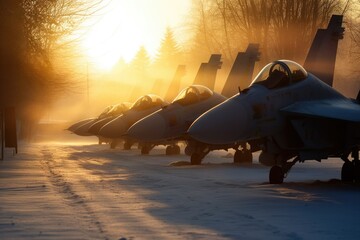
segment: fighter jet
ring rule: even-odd
[[[107,106],[99,115],[98,117],[86,118],[88,119],[81,120],[71,125],[67,130],[68,130],[80,136],[91,136],[92,134],[88,132],[88,128],[94,123],[99,120],[106,119],[106,118],[120,114],[124,111],[128,110],[130,106],[130,103],[125,102],[119,104],[111,105]]]
[[[110,122],[102,127],[99,132],[100,136],[113,139],[114,144],[111,145],[111,148],[115,146],[118,140],[125,138],[124,149],[130,149],[134,142],[138,142],[134,139],[123,136],[126,132],[130,126],[139,120],[161,108],[164,107],[168,104],[164,102],[161,106],[155,106],[158,108],[153,108],[149,111],[128,111],[134,113],[126,113],[122,116]],[[208,62],[206,63],[202,63],[197,74],[194,81],[206,85],[214,86],[217,71],[221,66],[222,62],[220,60],[222,55],[216,54],[212,54]],[[174,88],[174,86],[179,86],[178,82],[184,73],[185,68],[180,65],[177,70],[175,76],[171,84]],[[144,154],[148,153],[147,147],[142,147],[142,153]],[[203,93],[201,88],[200,90],[202,94]],[[169,89],[170,91],[175,89]],[[191,125],[189,123],[187,127]],[[166,95],[169,96],[170,93]],[[134,106],[137,104],[135,102]]]
[[[259,44],[249,44],[247,50],[238,54],[229,75],[222,92],[225,96],[212,91],[207,87],[200,85],[193,85],[188,87],[181,91],[171,104],[152,114],[142,119],[128,129],[127,136],[141,142],[142,144],[142,153],[147,154],[155,145],[167,145],[166,154],[169,155],[180,153],[180,147],[176,145],[178,140],[186,140],[185,133],[193,121],[203,113],[227,99],[227,97],[232,96],[237,90],[237,86],[240,81],[250,81],[256,60],[258,62],[259,52]],[[192,152],[191,147],[186,147],[185,153],[191,156]],[[209,85],[213,86],[214,82]]]
[[[111,146],[113,149],[116,145],[118,140],[122,139],[122,137],[126,132],[129,127],[137,121],[146,116],[160,109],[168,104],[168,103],[164,101],[161,97],[152,94],[148,94],[141,97],[132,105],[130,109],[126,111],[122,114],[106,124],[102,127],[98,133],[99,136],[112,140]],[[133,143],[127,140],[124,145],[124,149],[130,149]]]
[[[342,24],[342,16],[333,16],[327,28],[318,30],[308,54],[304,65],[309,67],[311,71],[315,72],[319,76],[325,79],[324,82],[331,86],[332,86],[338,40],[342,39],[344,30],[341,26]],[[251,146],[245,142],[236,142],[225,144],[209,144],[202,142],[192,140],[194,141],[189,141],[188,147],[192,149],[191,160],[191,164],[200,164],[202,160],[210,151],[222,149],[227,150],[232,148],[236,151],[234,157],[234,163],[252,163],[252,152],[260,150],[259,146],[254,144]]]
[[[174,75],[173,80],[172,80],[168,91],[166,97],[172,96],[174,90],[178,89],[179,92],[180,88],[180,83],[182,78],[185,74],[185,65],[178,65]],[[115,117],[111,118],[107,118],[101,119],[92,124],[88,129],[87,132],[92,135],[98,136],[98,134],[101,128],[106,124],[115,118]],[[159,85],[155,85],[160,83],[160,79],[158,79],[154,84],[153,89],[150,93],[157,95],[154,90]],[[131,104],[130,104],[126,110],[130,109]],[[116,144],[116,142],[112,143],[110,140],[110,144]],[[116,117],[120,115],[119,113]],[[168,100],[164,99],[168,102]]]
[[[209,144],[223,144],[249,142],[252,148],[262,150],[258,160],[265,165],[272,166],[269,175],[269,183],[282,183],[291,168],[295,163],[310,160],[320,161],[329,157],[340,157],[344,162],[342,169],[342,180],[347,181],[360,180],[359,148],[360,144],[360,92],[356,100],[347,98],[316,76],[306,71],[301,65],[289,60],[281,60],[272,62],[265,66],[255,78],[249,88],[245,89],[238,94],[199,117],[188,130],[189,135],[196,140]],[[333,41],[342,38],[344,30],[341,26],[342,16],[334,15],[331,20],[328,27],[333,33],[331,38],[325,41]],[[348,160],[351,153],[354,160]],[[327,49],[331,51],[335,49]],[[334,57],[331,61],[335,61]]]
[[[128,110],[131,105],[131,104],[127,102],[123,102],[118,104],[107,106],[99,116],[82,120],[71,125],[67,130],[68,130],[80,136],[88,136],[97,135],[88,130],[94,125],[98,125],[99,123],[103,123],[107,122],[123,113],[123,112]],[[108,142],[104,139],[99,137],[99,145],[103,142]]]

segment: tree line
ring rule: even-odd
[[[244,50],[248,43],[259,43],[261,48],[261,65],[273,60],[287,58],[302,63],[317,29],[325,27],[332,14],[345,14],[347,39],[344,44],[347,50],[340,53],[343,59],[347,59],[352,67],[360,61],[360,22],[359,2],[347,0],[305,0],[301,1],[291,0],[193,0],[192,8],[181,32],[191,36],[188,41],[179,44],[174,36],[174,30],[167,28],[156,56],[151,60],[144,47],[140,48],[138,53],[130,63],[125,64],[121,59],[113,71],[117,77],[130,79],[139,84],[159,81],[159,79],[169,80],[180,63],[197,69],[201,62],[206,62],[212,53],[221,53],[225,69],[230,67],[237,53]],[[23,137],[24,138],[31,136],[32,125],[36,124],[50,104],[56,101],[63,93],[71,90],[79,80],[72,73],[73,69],[72,59],[80,53],[75,49],[79,41],[74,34],[85,20],[100,11],[102,1],[70,0],[2,0],[0,4],[0,29],[2,36],[0,43],[0,68],[1,72],[0,89],[0,108],[10,105],[16,107]]]

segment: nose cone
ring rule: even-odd
[[[128,129],[127,133],[130,138],[133,138],[142,141],[147,141],[149,142],[161,140],[165,139],[165,134],[166,126],[167,128],[164,118],[158,113],[156,113],[144,118],[137,122]]]
[[[98,135],[100,130],[104,125],[108,123],[115,118],[113,117],[109,117],[107,118],[106,118],[99,120],[95,122],[89,127],[88,131],[89,133],[94,135]]]
[[[204,143],[211,144],[231,144],[240,140],[245,137],[246,132],[249,122],[245,108],[237,100],[233,98],[208,111],[199,117],[190,127],[188,131],[189,135],[196,140]]]
[[[89,127],[97,120],[95,118],[94,120],[90,120],[86,122],[74,130],[73,133],[78,135],[81,136],[92,136],[92,134],[88,132]]]
[[[106,138],[110,138],[114,139],[117,138],[121,138],[126,132],[128,128],[128,124],[125,117],[122,115],[121,115],[103,126],[100,130],[98,134],[98,135]]]
[[[90,119],[85,119],[75,123],[68,127],[67,130],[73,132],[74,134],[74,131],[82,125],[91,121],[97,118],[88,118]]]

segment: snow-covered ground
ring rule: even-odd
[[[339,179],[342,162],[336,159],[331,159],[322,163],[310,162],[295,165],[283,185],[267,185],[269,169],[258,164],[256,154],[254,164],[245,166],[233,165],[231,158],[223,157],[229,154],[223,151],[211,153],[201,166],[171,166],[170,163],[178,161],[189,161],[187,156],[164,156],[164,148],[159,147],[153,150],[149,156],[141,156],[139,150],[134,148],[130,151],[118,149],[111,150],[107,145],[97,145],[93,143],[55,142],[30,144],[21,146],[19,155],[13,156],[7,151],[7,159],[0,162],[0,239],[360,239],[360,186],[340,183]]]

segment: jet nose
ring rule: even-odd
[[[89,127],[96,121],[96,119],[94,120],[90,120],[87,122],[83,124],[74,130],[73,133],[78,135],[81,136],[91,136],[92,134],[88,132]]]
[[[103,126],[100,130],[98,134],[103,137],[108,138],[113,138],[111,139],[117,138],[121,138],[123,134],[124,135],[128,128],[128,124],[126,120],[123,116],[120,116],[116,118]]]
[[[76,129],[83,125],[84,124],[85,124],[94,120],[95,119],[97,118],[88,118],[90,119],[85,119],[77,122],[68,127],[67,130],[72,132],[74,133]]]
[[[211,144],[230,144],[240,140],[240,139],[245,137],[246,131],[247,126],[249,122],[244,106],[243,106],[233,99],[229,99],[229,100],[210,110],[205,113],[198,118],[190,127],[188,131],[189,135],[196,140],[204,143]]]
[[[132,138],[143,141],[153,141],[160,140],[165,138],[165,132],[166,124],[164,119],[160,114],[156,113],[155,113],[137,122],[128,129],[127,133],[130,138]]]
[[[115,118],[111,117],[107,117],[109,118],[105,118],[97,121],[90,126],[88,130],[89,133],[94,135],[98,135],[100,130],[104,125],[108,123]]]

